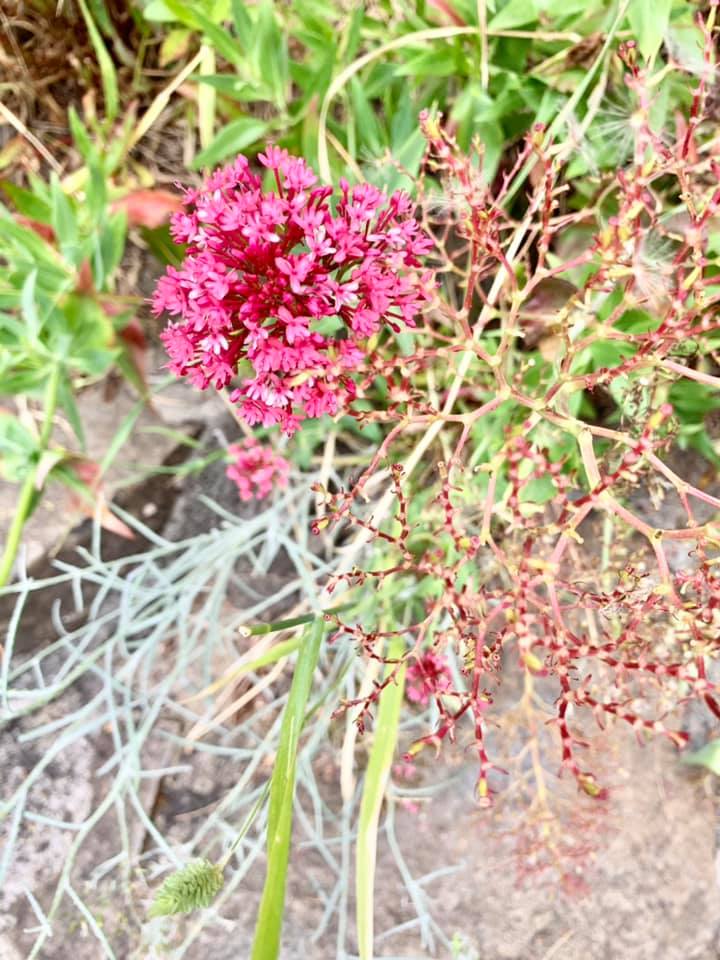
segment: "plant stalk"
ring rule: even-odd
[[[10,578],[21,541],[23,529],[30,515],[37,484],[38,472],[43,454],[47,449],[52,435],[54,418],[57,407],[61,373],[61,364],[56,364],[52,369],[45,391],[44,418],[38,442],[37,460],[34,467],[28,474],[22,486],[17,506],[8,535],[0,564],[0,588],[6,585]]]

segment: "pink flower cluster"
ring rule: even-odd
[[[173,239],[188,244],[187,256],[179,269],[171,267],[159,282],[153,300],[154,311],[178,317],[162,334],[170,359],[170,369],[200,388],[225,388],[245,368],[249,374],[230,395],[248,424],[276,425],[292,435],[303,418],[336,413],[355,397],[351,374],[367,361],[366,341],[386,324],[395,329],[414,325],[415,316],[431,294],[431,273],[420,273],[421,259],[431,248],[431,240],[412,216],[412,201],[401,191],[388,196],[369,183],[351,187],[341,180],[339,197],[333,206],[331,187],[318,186],[316,176],[303,160],[273,146],[258,158],[274,175],[275,189],[266,193],[244,156],[212,174],[201,190],[185,190],[185,211],[172,217]]]
[[[431,651],[425,651],[419,659],[408,668],[406,676],[406,695],[408,700],[423,706],[428,704],[432,696],[447,690],[451,687],[451,677],[449,667],[445,658]]]
[[[227,450],[233,460],[226,470],[226,475],[237,484],[240,497],[243,501],[263,498],[269,494],[274,486],[281,488],[287,487],[290,465],[288,461],[268,447],[263,447],[253,438],[247,438],[243,443],[230,445]]]

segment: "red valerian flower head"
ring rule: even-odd
[[[283,488],[287,486],[290,468],[288,461],[268,447],[261,446],[254,438],[249,437],[241,444],[233,444],[228,447],[228,454],[233,458],[225,474],[236,483],[241,500],[262,499],[268,495],[274,487]]]
[[[263,191],[260,177],[251,171],[245,156],[212,174],[201,189],[184,191],[185,211],[173,216],[172,233],[175,240],[189,245],[181,267],[170,267],[158,283],[153,300],[154,313],[175,316],[162,335],[170,358],[170,369],[200,388],[225,388],[237,377],[242,360],[253,371],[230,394],[248,424],[277,425],[291,435],[304,418],[336,414],[355,397],[351,375],[368,356],[365,341],[386,325],[396,330],[414,325],[416,315],[432,294],[432,273],[422,271],[422,259],[433,243],[412,215],[412,201],[400,191],[388,196],[370,183],[351,187],[342,179],[339,198],[333,207],[332,188],[320,186],[305,161],[273,146],[258,158],[274,174],[275,190]]]

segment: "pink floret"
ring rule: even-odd
[[[228,453],[232,460],[226,471],[227,476],[236,484],[240,497],[244,501],[264,499],[274,488],[284,489],[288,483],[290,468],[289,462],[270,448],[261,446],[254,438],[248,438],[241,444],[233,444],[228,447]]]

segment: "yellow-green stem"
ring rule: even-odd
[[[42,454],[46,451],[52,434],[54,417],[57,406],[61,372],[61,365],[56,365],[52,369],[46,388],[44,410],[44,418],[38,443],[37,460],[34,467],[29,472],[22,486],[18,502],[0,563],[0,587],[5,586],[10,578],[21,540],[24,527],[31,511],[32,504],[37,485],[37,480]]]

